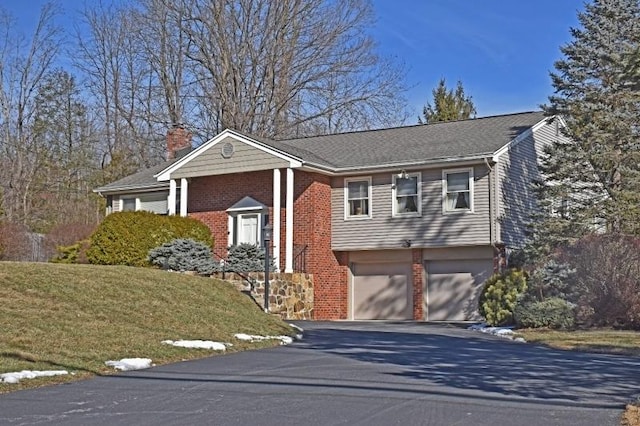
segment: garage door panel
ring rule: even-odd
[[[410,278],[411,270],[410,265],[398,264],[354,264],[353,269],[353,285],[352,289],[353,295],[353,319],[411,319],[413,315],[410,284]]]
[[[488,277],[493,265],[491,260],[442,260],[427,262],[428,283],[427,288],[427,320],[477,320],[481,319],[477,311],[477,305],[483,283]]]

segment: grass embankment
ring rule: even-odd
[[[235,340],[234,333],[266,335],[292,334],[292,329],[278,318],[266,314],[251,300],[226,283],[217,280],[143,268],[29,263],[0,262],[0,373],[27,370],[67,370],[74,375],[22,380],[17,384],[0,384],[0,393],[20,389],[114,372],[104,361],[137,357],[152,358],[154,365],[207,356],[216,353],[208,350],[188,349],[162,344],[162,340],[199,339],[233,343],[228,352],[275,345],[280,342],[247,343]]]

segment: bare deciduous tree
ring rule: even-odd
[[[61,46],[61,29],[54,24],[54,18],[57,12],[53,2],[43,5],[34,33],[29,40],[17,34],[9,14],[0,11],[1,28],[5,29],[0,35],[0,163],[0,185],[2,189],[3,213],[7,220],[25,224],[29,223],[33,199],[34,185],[39,177],[38,172],[44,165],[47,159],[47,147],[34,135],[34,105],[36,94],[52,68]]]
[[[371,4],[364,0],[347,0],[339,2],[329,2],[322,0],[233,0],[216,2],[197,0],[163,1],[169,9],[184,16],[184,30],[190,42],[188,54],[201,98],[201,113],[215,120],[214,133],[228,127],[262,136],[277,137],[334,132],[394,124],[404,120],[402,70],[375,54],[373,41],[366,33],[367,25],[372,22]]]

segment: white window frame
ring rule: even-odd
[[[137,197],[123,196],[125,197],[120,197],[120,210],[118,210],[122,212],[127,211],[138,211],[140,207],[140,203],[138,197],[136,196]],[[134,209],[132,210],[124,210],[124,206],[125,200],[133,200],[134,204]]]
[[[254,210],[250,211],[245,211],[237,214],[235,221],[236,224],[234,229],[235,233],[236,245],[242,244],[238,238],[241,234],[240,229],[242,218],[246,216],[257,216],[257,222],[256,239],[256,243],[258,247],[262,247],[262,226],[263,216],[262,211],[258,210]]]
[[[474,213],[474,169],[472,168],[447,169],[442,171],[442,208],[443,214],[453,214]],[[447,176],[450,174],[455,174],[457,173],[468,173],[469,178],[469,207],[465,209],[449,209],[447,206]]]
[[[418,217],[422,215],[422,187],[421,172],[403,173],[409,178],[413,177],[417,177],[416,182],[417,207],[417,211],[413,212],[398,212],[397,193],[397,180],[403,176],[396,173],[392,175],[392,217]]]
[[[372,218],[373,203],[372,196],[372,180],[370,176],[366,177],[362,177],[344,178],[344,220],[366,220]],[[367,193],[368,211],[366,215],[351,215],[350,212],[349,197],[348,184],[352,182],[367,182]]]

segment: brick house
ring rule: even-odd
[[[214,252],[224,258],[228,246],[244,242],[263,244],[261,230],[268,221],[273,227],[272,249],[281,272],[300,270],[314,275],[314,319],[477,320],[476,302],[481,284],[504,260],[508,250],[522,246],[528,213],[537,207],[529,183],[539,177],[537,164],[545,144],[562,137],[561,119],[545,118],[542,112],[528,112],[467,120],[274,141],[254,137],[227,129],[189,153],[190,135],[183,128],[173,128],[168,135],[169,161],[95,190],[108,198],[108,211],[144,210],[195,217],[209,226],[215,239]]]

